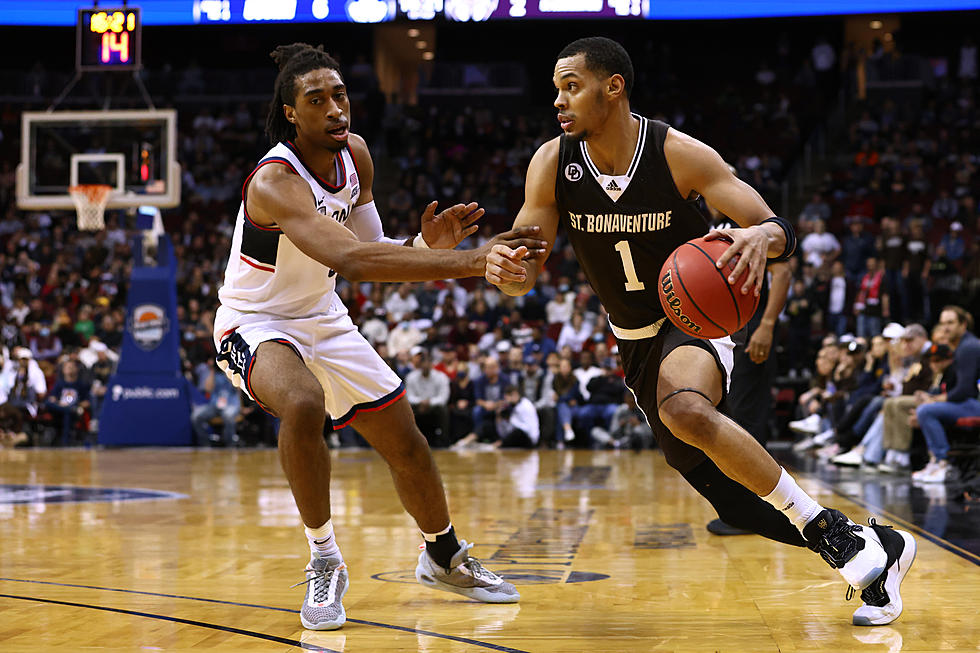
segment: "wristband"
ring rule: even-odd
[[[413,240],[412,246],[416,248],[420,248],[429,249],[429,247],[422,236],[421,231]]]
[[[790,223],[782,217],[774,216],[762,221],[759,225],[771,222],[777,224],[783,230],[785,237],[785,247],[783,252],[779,255],[768,259],[774,261],[781,261],[786,260],[791,257],[796,248],[797,242],[795,231]]]

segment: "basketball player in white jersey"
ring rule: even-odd
[[[732,292],[759,292],[767,261],[786,259],[795,249],[795,233],[787,220],[776,217],[756,191],[735,177],[714,149],[662,123],[630,112],[629,96],[633,81],[633,65],[623,47],[610,39],[595,37],[574,41],[559,53],[552,78],[558,95],[554,103],[563,135],[543,144],[531,159],[526,180],[525,201],[514,226],[540,226],[542,237],[551,244],[561,223],[587,276],[609,315],[610,326],[617,339],[627,382],[652,427],[668,463],[711,503],[725,522],[781,542],[813,549],[849,583],[848,597],[860,590],[863,603],[851,617],[854,625],[882,625],[894,621],[903,612],[899,587],[916,553],[912,535],[870,521],[867,527],[856,524],[838,510],[826,509],[811,498],[751,435],[723,412],[732,370],[731,338],[704,340],[687,336],[667,320],[658,298],[659,270],[676,247],[709,231],[707,220],[694,204],[699,196],[737,223],[738,228],[716,230],[709,237],[727,236],[734,242],[717,262],[721,269],[735,254],[740,257],[728,281],[732,284],[747,268],[748,280]],[[498,243],[488,256],[487,279],[509,295],[523,295],[532,288],[546,257],[525,260],[524,253]],[[505,280],[518,262],[528,269],[526,281]]]
[[[417,430],[402,382],[360,334],[334,290],[337,273],[352,281],[415,281],[482,276],[489,247],[499,241],[530,256],[543,254],[544,243],[529,236],[538,230],[527,228],[507,232],[476,251],[451,250],[477,228],[472,224],[482,213],[475,204],[457,205],[437,215],[434,202],[424,210],[421,234],[405,243],[385,238],[372,196],[373,164],[364,139],[349,132],[350,106],[338,64],[320,48],[295,44],[278,47],[272,56],[280,67],[266,128],[275,145],[246,180],[214,326],[218,364],[239,388],[280,420],[278,439],[281,462],[306,529],[311,555],[300,621],[308,629],[327,630],[341,627],[347,618],[341,601],[348,587],[348,571],[334,536],[329,499],[330,459],[322,432],[327,418],[335,429],[350,424],[386,459],[403,506],[415,519],[426,541],[415,572],[420,583],[486,602],[509,603],[520,599],[516,590],[467,554],[471,545],[455,538],[441,481],[424,436]],[[524,279],[523,267],[515,263],[508,278],[516,283]]]

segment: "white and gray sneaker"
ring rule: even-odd
[[[459,551],[451,559],[449,571],[443,568],[431,558],[425,549],[421,552],[416,570],[416,578],[423,586],[455,593],[486,603],[515,603],[519,601],[520,596],[515,587],[484,567],[478,560],[468,555],[468,550],[474,546],[461,539]]]
[[[311,561],[306,570],[307,580],[292,586],[307,584],[306,596],[301,611],[301,622],[304,627],[311,630],[334,630],[339,628],[346,622],[346,614],[341,600],[348,590],[348,572],[345,563],[339,558],[329,557],[323,558],[314,553]]]

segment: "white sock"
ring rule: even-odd
[[[803,491],[786,471],[781,468],[781,474],[776,486],[770,494],[762,498],[786,515],[790,520],[801,532],[806,525],[824,509]]]
[[[896,464],[906,467],[910,467],[910,453],[906,451],[898,451],[894,451],[893,459]]]
[[[436,542],[438,537],[438,536],[447,534],[453,527],[451,521],[445,528],[438,532],[434,533],[427,533],[420,531],[425,541],[430,542]]]
[[[305,532],[310,546],[311,554],[316,553],[322,558],[327,557],[339,558],[343,562],[343,557],[335,539],[331,519],[324,524],[317,528],[305,527]]]

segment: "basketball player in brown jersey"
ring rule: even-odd
[[[552,80],[558,92],[554,103],[563,134],[541,146],[530,161],[523,204],[514,226],[538,226],[549,250],[561,223],[584,271],[609,315],[610,327],[617,338],[627,382],[655,432],[666,459],[695,489],[708,499],[725,522],[779,541],[814,549],[860,593],[864,603],[853,615],[855,625],[890,624],[902,611],[898,589],[915,552],[912,536],[873,523],[860,527],[838,511],[819,506],[748,432],[720,411],[727,394],[733,345],[729,338],[708,341],[688,337],[666,320],[657,295],[658,273],[667,256],[680,244],[707,231],[707,221],[693,204],[699,195],[740,226],[711,232],[709,238],[728,237],[733,243],[717,263],[720,267],[739,254],[730,284],[746,269],[747,281],[734,292],[759,292],[767,260],[787,258],[796,246],[792,226],[774,213],[751,187],[736,178],[713,148],[658,121],[649,120],[630,111],[633,68],[627,52],[615,41],[599,37],[576,40],[558,55]],[[545,259],[521,260],[520,253],[505,245],[491,247],[485,278],[510,296],[526,294],[533,286]],[[513,274],[519,265],[528,271],[525,281],[506,281],[503,274]]]

